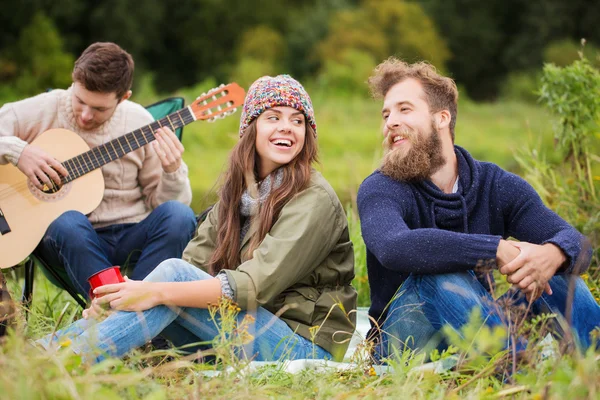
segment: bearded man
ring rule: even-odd
[[[368,81],[374,98],[383,98],[382,118],[385,154],[381,167],[361,183],[357,199],[363,238],[367,248],[367,264],[371,295],[370,316],[373,322],[369,338],[375,341],[375,352],[378,359],[390,357],[407,348],[423,350],[446,345],[440,329],[447,324],[457,331],[468,321],[471,311],[478,309],[487,326],[507,326],[503,311],[507,304],[521,304],[528,314],[552,312],[569,322],[557,327],[555,334],[563,334],[570,329],[583,350],[594,343],[590,332],[600,325],[600,308],[579,276],[590,264],[591,248],[586,238],[546,206],[531,186],[521,178],[493,164],[476,160],[464,149],[454,144],[458,93],[454,80],[440,75],[427,63],[410,64],[391,58],[378,66]],[[492,283],[490,267],[498,269],[513,286],[500,301],[494,301],[491,293]],[[520,338],[516,344],[520,349],[528,344]],[[506,347],[510,345],[507,334]]]

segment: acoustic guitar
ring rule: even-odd
[[[41,134],[32,143],[42,149],[62,163],[68,172],[68,177],[62,177],[62,184],[40,190],[17,168],[11,164],[0,166],[0,269],[10,268],[25,259],[37,246],[50,224],[65,211],[74,210],[86,214],[91,213],[102,201],[104,190],[104,180],[100,167],[125,155],[155,140],[154,132],[161,127],[168,127],[174,130],[197,120],[212,121],[233,114],[239,106],[243,104],[245,92],[237,83],[231,83],[226,86],[222,85],[201,96],[188,106],[148,125],[91,149],[79,135],[66,129],[52,129]]]

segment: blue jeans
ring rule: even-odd
[[[446,346],[440,329],[446,324],[457,330],[468,322],[471,311],[475,308],[479,308],[485,324],[491,327],[506,324],[502,304],[527,305],[525,297],[520,290],[511,289],[496,302],[477,279],[473,271],[460,273],[429,275],[412,275],[405,281],[389,304],[387,316],[381,327],[381,340],[376,350],[377,357],[387,357],[406,348],[428,351],[435,347],[442,348]],[[544,294],[530,306],[530,314],[553,313],[566,319],[567,302],[572,304],[570,319],[572,332],[583,349],[587,349],[592,344],[591,331],[600,326],[600,307],[594,299],[589,289],[580,277],[572,275],[556,275],[549,282],[553,292],[551,296]],[[569,289],[574,298],[569,302]],[[521,347],[524,343],[518,343],[517,348]]]
[[[54,337],[46,336],[37,342],[48,349],[52,343],[60,343],[67,338],[71,340],[70,348],[88,361],[99,362],[107,356],[121,357],[131,350],[144,344],[159,334],[169,340],[177,347],[193,344],[210,343],[219,333],[219,324],[212,320],[207,309],[198,308],[158,306],[139,313],[118,311],[98,323],[83,319],[56,333]],[[255,338],[239,352],[241,356],[258,361],[268,361],[286,359],[332,359],[331,354],[316,344],[296,333],[282,320],[264,308],[260,307],[254,311],[241,311],[237,316],[238,327],[246,315],[251,314],[255,319],[247,331]],[[213,279],[209,274],[179,259],[170,259],[161,263],[145,280],[155,282],[180,282]]]
[[[50,225],[36,251],[53,269],[64,269],[77,292],[88,298],[89,287],[88,278],[97,272],[115,265],[123,266],[127,264],[130,268],[128,276],[133,279],[140,280],[147,276],[159,263],[167,259],[181,257],[185,247],[193,235],[196,225],[195,217],[191,208],[177,201],[169,201],[158,206],[145,219],[138,223],[113,225],[95,230],[86,216],[76,211],[65,212]]]

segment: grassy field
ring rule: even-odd
[[[66,293],[54,287],[38,273],[32,310],[27,324],[21,314],[15,333],[0,347],[0,399],[91,399],[240,398],[349,399],[376,398],[487,399],[510,398],[600,398],[600,353],[591,351],[584,355],[576,352],[564,355],[556,349],[556,357],[542,358],[539,347],[530,349],[513,370],[511,354],[497,353],[491,357],[488,353],[499,343],[496,336],[475,322],[463,330],[464,339],[451,341],[453,350],[462,354],[458,368],[439,374],[413,370],[424,362],[422,357],[407,354],[391,374],[378,377],[364,360],[355,359],[356,367],[346,371],[323,372],[311,370],[292,375],[277,367],[265,367],[251,373],[242,373],[244,364],[222,355],[222,362],[215,366],[192,362],[189,358],[177,356],[172,352],[141,350],[124,360],[109,360],[94,366],[81,365],[78,358],[65,351],[53,356],[41,352],[26,340],[52,331],[59,320],[62,327],[79,317],[80,311]],[[368,305],[368,287],[364,257],[365,251],[353,205],[358,185],[377,167],[381,153],[379,102],[361,98],[332,98],[309,88],[315,105],[322,164],[318,168],[332,184],[347,207],[352,239],[355,245],[357,278],[354,283],[360,293],[360,305]],[[475,104],[465,100],[460,103],[456,137],[458,144],[464,146],[478,159],[496,162],[503,167],[519,173],[513,153],[533,145],[548,150],[552,144],[551,123],[540,107],[519,103]],[[185,160],[189,167],[194,196],[193,207],[197,212],[216,200],[216,183],[226,164],[229,151],[237,139],[239,111],[235,115],[212,124],[198,122],[186,127],[184,132]],[[17,271],[7,273],[12,295],[18,299],[20,291]],[[542,331],[546,320],[540,319],[520,327],[536,334]],[[597,275],[586,277],[597,299],[600,295]],[[188,102],[203,90],[196,88],[183,92]],[[222,372],[219,377],[207,377],[206,370]],[[149,97],[138,101],[146,105],[156,99]]]

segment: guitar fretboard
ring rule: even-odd
[[[172,130],[182,127],[194,121],[194,117],[190,110],[186,107],[148,125],[119,137],[79,155],[63,162],[62,164],[67,170],[70,175],[62,178],[62,183],[65,184],[127,154],[142,147],[155,139],[155,132],[162,127],[168,127]]]

